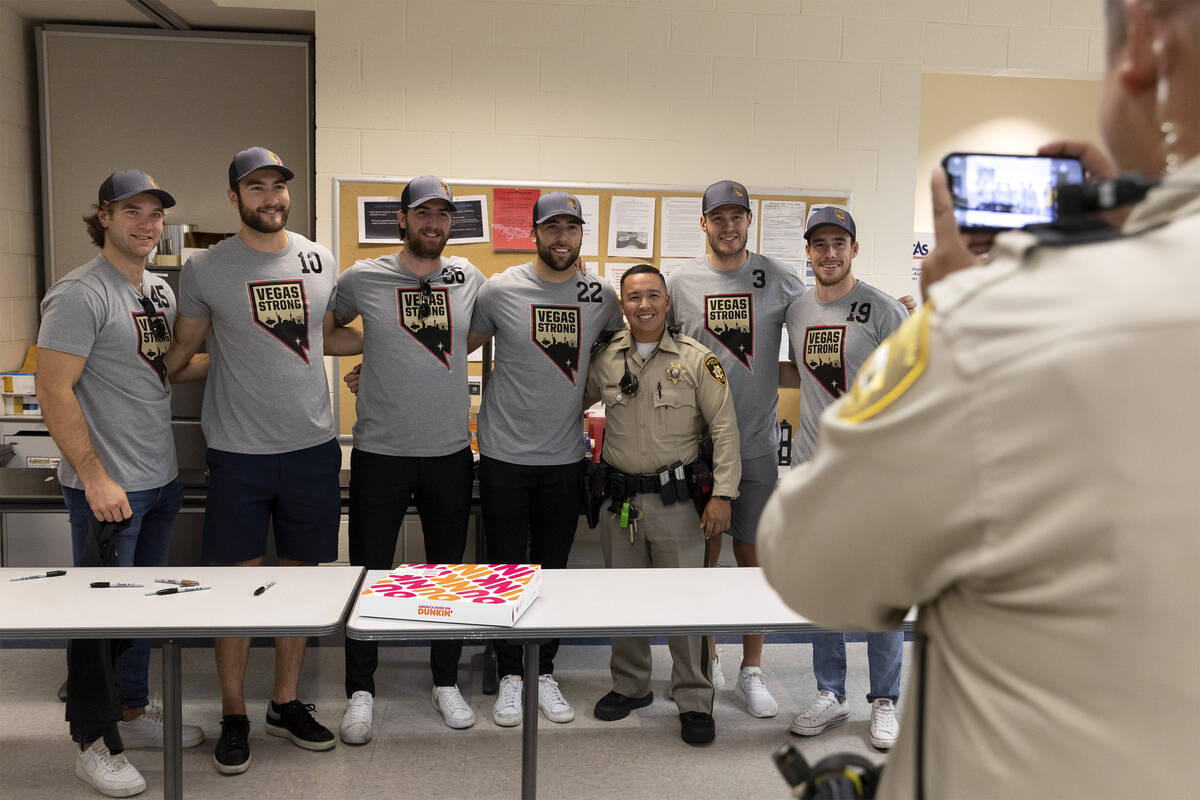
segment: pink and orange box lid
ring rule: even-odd
[[[358,614],[369,617],[504,626],[512,627],[539,594],[542,571],[540,565],[520,564],[411,564],[394,567],[386,577],[363,589],[358,600]]]

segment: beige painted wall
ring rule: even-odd
[[[0,371],[12,371],[20,366],[26,350],[35,341],[37,322],[37,300],[41,271],[40,195],[37,190],[39,175],[33,47],[30,26],[7,8],[0,6]]]
[[[960,75],[928,74],[923,76],[914,204],[914,230],[932,231],[928,175],[948,152],[1034,153],[1039,146],[1055,139],[1068,138],[1099,142],[1096,112],[1100,84],[1098,80],[1062,80]]]
[[[1102,66],[1101,2],[1094,0],[432,0],[294,0],[316,10],[318,239],[331,244],[331,178],[335,175],[398,175],[434,172],[456,178],[699,184],[732,175],[759,187],[850,188],[865,241],[855,270],[889,292],[908,292],[915,187],[927,171],[917,163],[924,72],[1093,79]],[[12,369],[33,337],[39,279],[36,120],[28,26],[0,1],[0,170],[0,369]]]
[[[331,243],[331,178],[336,175],[415,175],[430,172],[453,178],[702,185],[731,176],[751,186],[850,189],[862,244],[855,272],[890,293],[908,293],[923,71],[1086,77],[1097,70],[1102,47],[1100,3],[1092,0],[554,0],[523,2],[482,0],[316,0],[318,239]]]

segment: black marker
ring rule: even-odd
[[[173,587],[154,591],[146,593],[146,596],[157,595],[167,595],[186,592],[211,589],[213,587],[203,586],[183,586],[181,587]]]
[[[276,584],[275,580],[257,588],[253,593],[254,596],[258,596],[262,594],[270,588]]]
[[[135,583],[126,583],[102,581],[90,582],[90,588],[142,588],[145,584]]]
[[[10,581],[19,581],[42,578],[57,577],[67,575],[66,570],[52,570],[45,573],[10,578]]]

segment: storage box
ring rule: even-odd
[[[41,412],[36,394],[3,394],[3,416],[40,416]]]
[[[358,601],[359,614],[371,617],[503,626],[512,626],[536,598],[540,589],[541,565],[471,564],[444,565],[401,565],[391,570],[387,577],[364,589]]]
[[[14,394],[31,395],[35,393],[35,377],[33,373],[4,373],[0,375],[0,391],[9,394]]]

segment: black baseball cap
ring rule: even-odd
[[[847,231],[850,235],[852,241],[856,241],[856,225],[851,215],[845,210],[832,206],[825,206],[814,210],[809,217],[804,236],[807,242],[815,228],[825,225],[834,225]]]
[[[407,211],[409,208],[419,206],[431,200],[440,199],[446,202],[454,209],[453,197],[452,192],[446,183],[436,176],[431,174],[412,179],[404,188],[401,195],[401,209]]]
[[[574,196],[564,191],[555,191],[539,197],[533,209],[533,224],[538,225],[557,215],[564,215],[572,217],[582,224],[585,222],[579,200]]]
[[[285,166],[282,160],[273,152],[263,147],[256,146],[241,151],[235,156],[230,165],[228,172],[229,184],[231,188],[235,187],[239,181],[257,169],[268,167],[278,170],[287,182],[294,178],[294,172]]]
[[[743,184],[730,180],[723,180],[709,186],[704,193],[702,207],[702,214],[706,215],[718,207],[725,205],[735,205],[750,211],[749,193]]]
[[[144,171],[133,169],[126,169],[112,173],[101,185],[98,191],[99,205],[126,199],[140,193],[147,193],[159,198],[165,209],[175,206],[176,202],[172,195],[160,188],[154,178]]]

